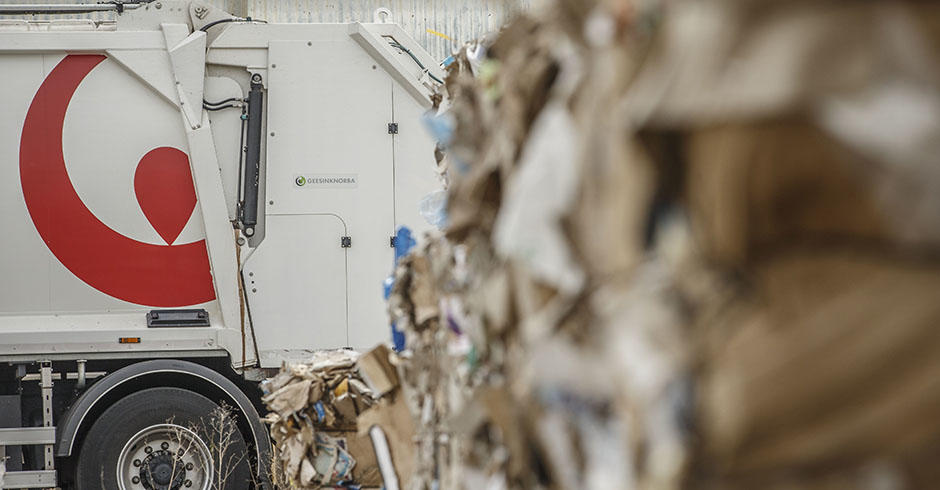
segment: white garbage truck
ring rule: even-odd
[[[443,74],[440,66],[399,26],[381,22],[338,24],[271,24],[230,14],[196,2],[143,1],[52,5],[0,5],[0,314],[0,461],[0,488],[155,489],[266,488],[271,455],[270,437],[259,417],[259,380],[286,361],[303,359],[316,349],[370,347],[390,336],[381,284],[392,268],[396,229],[403,224],[418,232],[430,227],[419,212],[419,202],[440,186],[435,169],[434,142],[419,125]],[[115,20],[75,19],[74,12],[113,11]]]

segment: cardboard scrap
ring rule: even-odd
[[[390,351],[386,345],[380,345],[360,358],[357,367],[362,379],[376,396],[381,396],[395,389],[399,384],[397,372],[389,359]]]
[[[359,436],[369,438],[370,429],[377,426],[382,429],[388,442],[396,474],[401,488],[410,488],[415,462],[415,447],[413,439],[415,431],[411,413],[402,396],[398,396],[393,399],[385,398],[361,415],[359,421]]]

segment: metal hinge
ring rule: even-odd
[[[399,130],[398,123],[389,123],[388,126],[388,134],[390,134],[394,135],[399,133]]]
[[[351,248],[351,237],[349,236],[343,236],[341,239],[341,247],[344,248]]]

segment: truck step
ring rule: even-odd
[[[55,444],[55,427],[27,427],[25,428],[0,428],[0,446],[42,445],[51,444]]]
[[[0,477],[0,488],[5,489],[47,488],[54,488],[57,484],[55,470],[40,470],[38,471],[27,471],[7,472]]]

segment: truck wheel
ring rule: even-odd
[[[77,460],[76,485],[78,490],[120,489],[129,490],[206,490],[218,488],[237,489],[249,488],[251,479],[247,446],[232,417],[219,417],[219,406],[201,395],[179,388],[162,387],[148,389],[126,396],[107,409],[93,425],[84,440]]]

